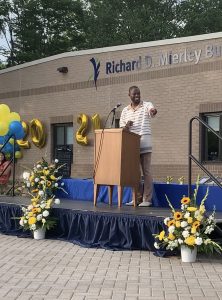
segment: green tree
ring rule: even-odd
[[[125,0],[121,1],[117,0],[85,0],[85,25],[84,29],[85,35],[85,48],[91,48],[141,42],[170,38],[176,36],[176,31],[177,27],[175,23],[175,14],[177,2],[176,0]]]
[[[2,47],[2,54],[7,55],[8,66],[14,65],[60,53],[77,49],[82,40],[82,19],[83,17],[82,4],[80,0],[0,0],[0,26],[1,34],[4,36],[7,43],[7,47]]]
[[[176,0],[0,0],[0,35],[5,39],[5,43],[0,46],[0,54],[7,57],[7,66],[10,66],[53,55],[69,51],[102,47],[158,40],[181,36],[186,36],[221,31],[222,29],[222,0]]]
[[[182,0],[180,4],[177,8],[177,21],[179,25],[179,29],[178,34],[180,36],[188,36],[200,34],[210,33],[222,31],[222,0]]]
[[[4,44],[0,45],[0,54],[6,58],[7,58],[7,66],[11,66],[15,64],[15,42],[14,44],[15,39],[14,36],[13,31],[15,24],[16,17],[15,16],[12,9],[13,6],[10,0],[0,0],[0,33],[1,37],[4,41]]]
[[[16,46],[17,54],[16,52],[17,63],[19,63],[53,55],[72,50],[78,49],[78,46],[82,39],[81,23],[82,9],[80,1],[68,0],[31,0],[29,1],[21,1],[21,11],[15,32],[16,34]]]

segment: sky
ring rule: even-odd
[[[0,36],[0,48],[5,47],[3,48],[7,48],[7,44],[4,37],[1,35]],[[2,61],[6,61],[6,58],[0,54],[0,60]]]

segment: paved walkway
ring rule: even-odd
[[[30,239],[24,239],[11,236],[0,235],[0,299],[10,300],[14,299],[25,300],[57,299],[90,300],[97,299],[106,300],[110,299],[119,300],[177,299],[182,300],[197,299],[222,299],[222,257],[211,259],[201,256],[196,264],[182,264],[179,258],[175,257],[169,259],[155,257],[152,253],[143,251],[108,251],[101,249],[86,249],[70,243],[54,240],[46,240],[38,241]]]

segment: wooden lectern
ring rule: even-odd
[[[94,160],[94,205],[96,206],[99,187],[101,185],[109,185],[109,204],[112,204],[113,185],[118,185],[118,206],[122,206],[122,194],[124,186],[129,186],[133,188],[133,196],[134,206],[136,206],[136,197],[140,180],[140,136],[136,134],[120,128],[114,129],[95,130]]]

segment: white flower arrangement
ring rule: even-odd
[[[24,172],[23,175],[25,186],[28,190],[28,193],[32,196],[31,203],[28,207],[22,207],[23,214],[19,222],[24,229],[35,230],[39,228],[44,228],[49,229],[56,225],[56,220],[51,215],[51,209],[54,204],[60,204],[60,199],[55,198],[55,193],[57,189],[62,189],[65,193],[65,191],[60,184],[61,176],[57,176],[58,170],[63,166],[58,167],[54,164],[49,164],[43,159],[39,162],[32,168],[34,169],[30,172]]]
[[[198,252],[211,252],[216,251],[221,254],[222,250],[221,246],[217,243],[210,239],[208,235],[212,233],[216,227],[215,216],[215,209],[210,215],[206,215],[205,202],[208,196],[208,188],[206,194],[198,207],[196,200],[198,190],[199,186],[199,178],[198,178],[195,189],[193,199],[191,199],[188,197],[183,197],[181,200],[181,210],[175,210],[167,197],[167,200],[172,211],[172,216],[164,219],[164,223],[168,229],[162,230],[159,234],[155,234],[155,240],[154,247],[157,249],[165,248],[166,249],[173,250],[183,245],[193,249],[198,246]]]

